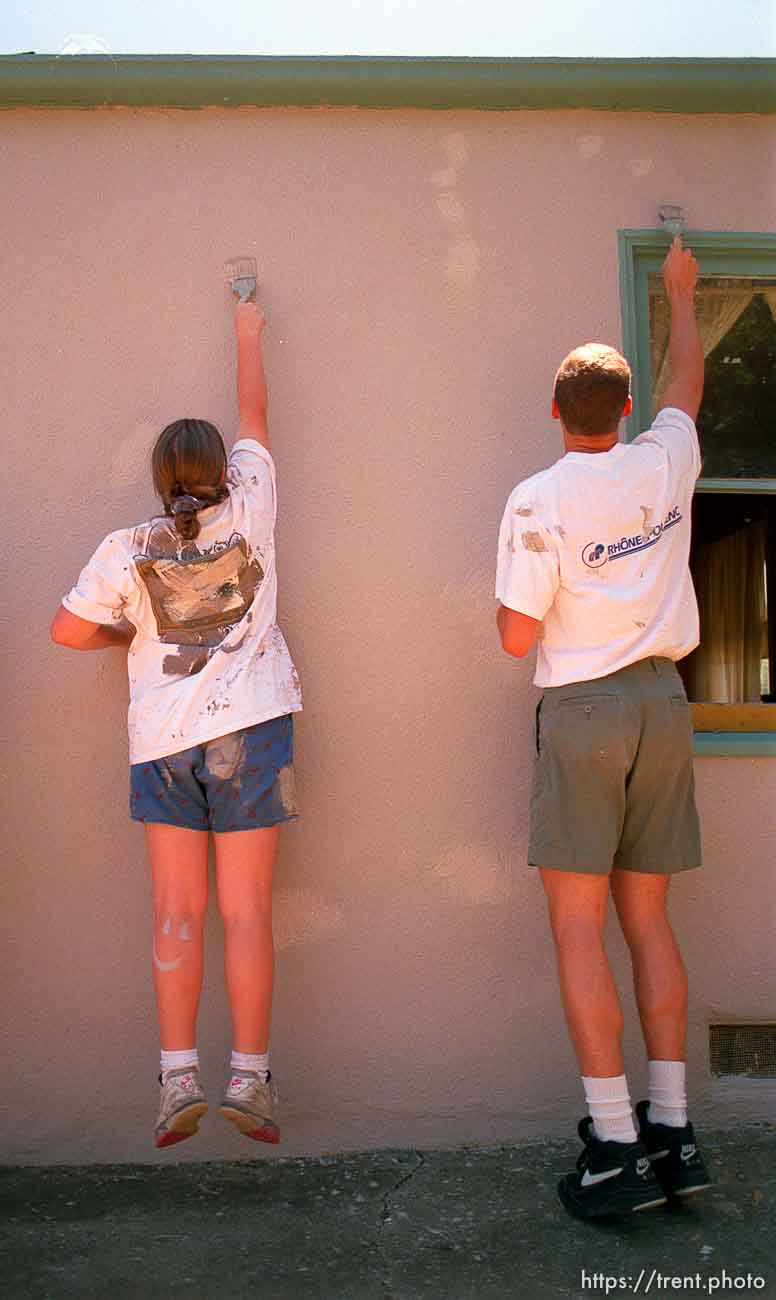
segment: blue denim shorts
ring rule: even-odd
[[[135,821],[161,823],[200,831],[230,832],[273,826],[297,818],[293,763],[293,715],[285,715],[254,725],[157,760],[130,766],[130,816]]]

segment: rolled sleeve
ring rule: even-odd
[[[238,439],[229,455],[227,477],[228,486],[243,489],[250,512],[257,523],[264,522],[269,533],[274,530],[277,512],[276,475],[273,458],[267,449],[255,439]]]
[[[99,624],[108,624],[119,621],[123,618],[124,609],[133,581],[131,562],[122,534],[111,534],[102,542],[81,572],[75,585],[62,600],[63,606],[75,615],[87,621]]]
[[[552,605],[559,585],[559,563],[556,545],[550,532],[543,525],[533,509],[530,518],[519,514],[519,501],[512,496],[508,503],[502,519],[499,536],[495,594],[500,603],[515,611],[539,620],[543,619]]]
[[[693,480],[697,479],[701,471],[701,459],[699,441],[695,423],[686,412],[674,407],[664,407],[658,413],[649,429],[634,440],[635,444],[653,442],[664,448],[681,476],[690,475]]]

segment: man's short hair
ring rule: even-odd
[[[563,425],[571,434],[588,435],[608,433],[616,429],[630,392],[631,370],[625,358],[611,347],[598,343],[588,343],[575,349],[562,361],[555,378],[554,395]]]

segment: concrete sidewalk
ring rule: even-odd
[[[776,1297],[776,1123],[703,1135],[703,1146],[716,1186],[690,1204],[590,1226],[566,1217],[555,1196],[557,1176],[574,1165],[578,1144],[553,1142],[440,1152],[390,1151],[315,1159],[263,1160],[189,1165],[60,1167],[0,1170],[2,1214],[0,1292],[4,1300],[164,1300],[178,1296],[194,1300],[415,1300],[585,1299],[608,1295],[665,1294]]]

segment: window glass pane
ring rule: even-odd
[[[703,478],[743,478],[776,477],[776,278],[700,277],[696,299],[700,334],[706,359],[706,379],[703,403],[697,420],[703,456]],[[659,408],[660,396],[668,377],[667,351],[670,315],[660,274],[649,275],[651,364],[653,411]]]
[[[680,666],[691,700],[704,703],[773,705],[774,697],[771,689],[776,665],[776,612],[769,606],[769,593],[773,588],[776,553],[776,494],[696,493],[693,503],[693,532],[690,562],[700,615],[700,646]]]

